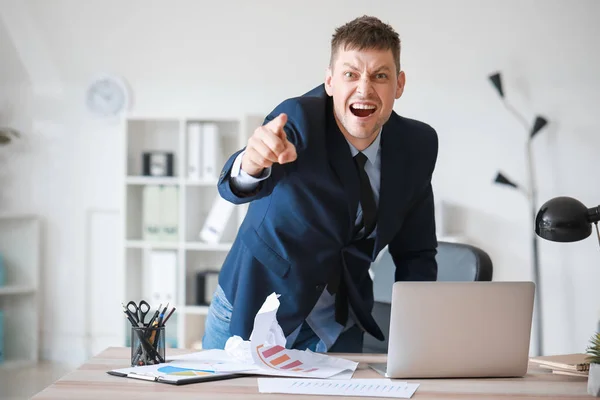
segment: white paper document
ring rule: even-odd
[[[398,382],[387,379],[362,379],[340,380],[304,379],[274,378],[258,378],[259,393],[307,394],[315,395],[352,396],[392,398],[411,398],[420,384],[403,382]]]
[[[211,350],[174,357],[169,357],[172,366],[182,368],[206,368],[206,364],[211,364],[214,370],[220,372],[235,372],[259,375],[310,378],[350,379],[358,366],[357,362],[309,351],[285,349],[286,340],[282,330],[277,321],[276,314],[280,303],[277,294],[269,295],[254,319],[254,327],[249,341],[245,341],[235,335],[226,342],[225,350]]]

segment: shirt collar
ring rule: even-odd
[[[371,163],[375,165],[376,159],[379,151],[382,128],[381,128],[375,139],[370,146],[363,150],[362,152],[367,158]],[[347,141],[350,148],[351,154],[353,158],[360,152],[348,141]]]

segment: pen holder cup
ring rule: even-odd
[[[159,327],[132,327],[131,335],[131,366],[153,365],[165,362],[165,326]]]

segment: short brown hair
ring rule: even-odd
[[[364,50],[366,49],[391,50],[396,66],[397,73],[400,73],[400,39],[398,33],[389,25],[384,23],[375,17],[365,15],[357,18],[337,28],[332,38],[331,45],[331,51],[330,66],[332,68],[339,48],[348,49]]]

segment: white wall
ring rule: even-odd
[[[18,83],[18,90],[30,95],[14,111],[14,121],[27,132],[29,146],[14,164],[24,167],[12,171],[13,182],[4,210],[34,212],[43,215],[47,222],[44,253],[43,357],[79,363],[86,357],[84,331],[85,215],[91,208],[114,209],[120,208],[120,133],[117,125],[89,117],[83,104],[85,87],[98,73],[113,72],[125,76],[133,89],[135,114],[186,114],[267,113],[282,99],[302,93],[322,82],[329,54],[329,40],[335,27],[357,16],[370,13],[392,23],[403,39],[402,65],[407,74],[407,89],[395,108],[399,113],[426,121],[439,130],[440,154],[435,179],[436,195],[461,211],[455,225],[493,256],[497,280],[531,279],[529,240],[532,227],[526,200],[517,192],[491,184],[497,169],[501,169],[517,181],[526,183],[524,150],[525,132],[502,105],[486,77],[496,70],[504,71],[506,96],[531,120],[540,112],[552,122],[535,141],[536,166],[539,172],[540,202],[561,194],[574,196],[590,207],[600,203],[600,193],[593,173],[600,165],[594,154],[600,143],[600,127],[596,119],[600,98],[600,55],[598,49],[600,3],[596,1],[474,1],[360,1],[246,2],[78,0],[0,0],[0,58],[8,61],[9,71],[0,76],[1,99],[6,99],[5,87]],[[594,237],[576,244],[541,243],[546,354],[584,350],[600,313],[600,257]]]
[[[5,27],[0,24],[0,72],[0,127],[8,126],[17,128],[24,131],[31,131],[32,117],[31,111],[32,93],[31,83]],[[0,211],[4,207],[17,201],[21,194],[17,190],[17,180],[16,175],[20,174],[21,166],[17,154],[24,150],[25,141],[21,140],[12,144],[8,147],[0,148]]]

